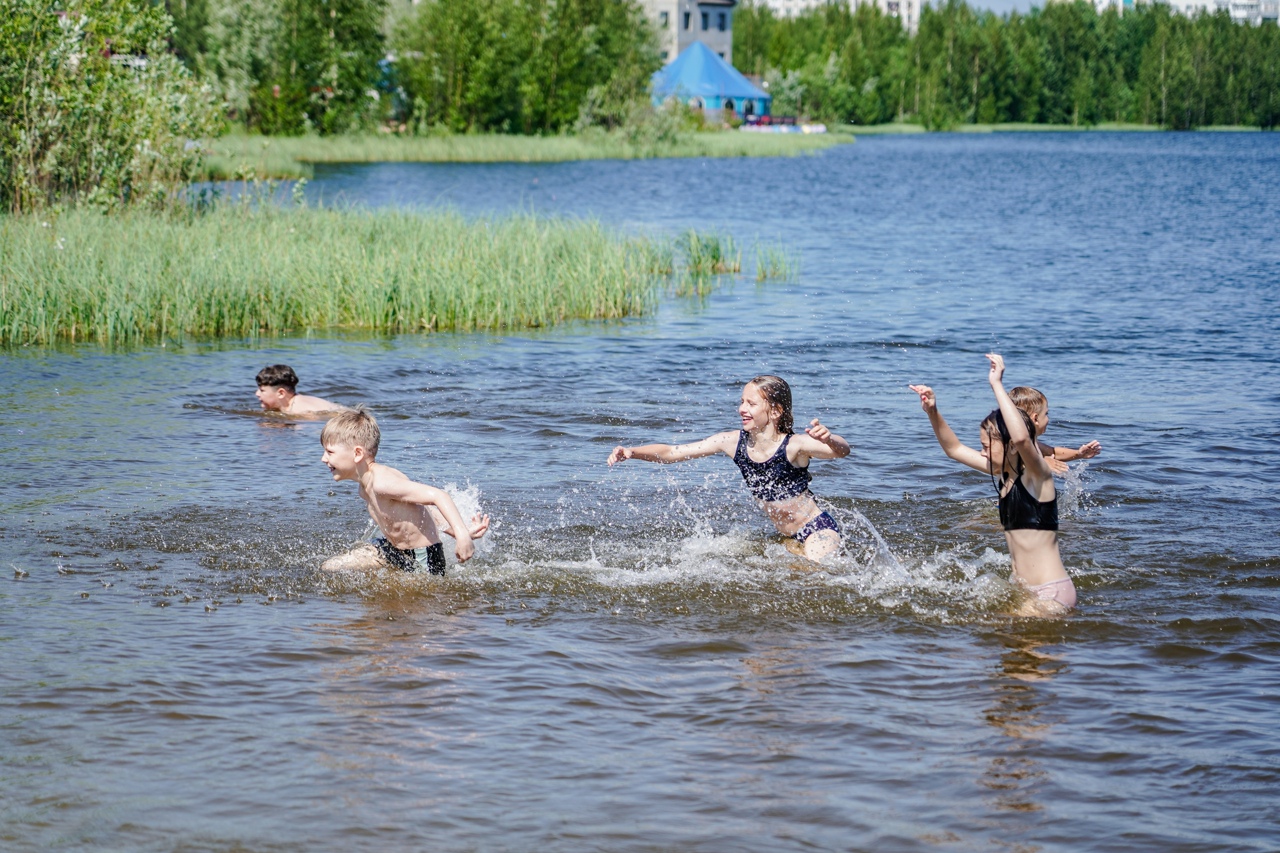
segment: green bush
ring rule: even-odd
[[[264,133],[286,135],[343,133],[372,127],[387,115],[390,100],[377,91],[382,78],[379,63],[385,55],[383,30],[387,0],[166,0],[176,26],[172,46],[186,65],[217,91],[226,104],[228,118]]]
[[[424,0],[399,26],[393,38],[410,127],[426,129],[440,126],[456,132],[491,131],[514,133],[552,133],[573,127],[586,110],[590,122],[613,128],[623,123],[637,102],[647,96],[650,75],[660,66],[652,30],[638,4],[630,0]]]
[[[70,203],[84,203],[108,209],[129,205],[167,203],[174,186],[198,174],[201,156],[200,141],[219,130],[219,111],[208,88],[195,82],[187,70],[166,50],[172,24],[161,8],[133,0],[0,0],[0,185],[0,206],[16,211]]]

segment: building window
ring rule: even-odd
[[[703,31],[707,31],[709,28],[709,12],[701,12],[701,27]]]
[[[720,58],[724,60],[725,56],[724,52],[718,52],[719,59]]]
[[[727,17],[726,13],[722,12],[718,14],[718,30],[723,33],[726,29],[727,23]]]
[[[669,56],[669,52],[665,50],[660,52],[660,56],[663,61],[667,60]]]
[[[687,11],[684,14],[684,29],[689,31],[691,23],[691,13]]]
[[[666,11],[662,11],[659,16],[660,22],[660,27],[663,29],[667,29],[669,25],[669,13]]]

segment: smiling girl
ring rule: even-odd
[[[761,375],[744,385],[738,412],[743,428],[719,433],[702,440],[682,445],[654,444],[614,448],[608,459],[610,465],[629,459],[661,463],[674,463],[724,453],[738,465],[749,489],[759,501],[780,534],[792,538],[797,544],[796,551],[817,562],[840,548],[840,529],[830,514],[820,509],[808,487],[811,476],[808,469],[810,460],[842,458],[850,454],[850,444],[814,419],[803,433],[794,433],[791,390],[786,382],[777,376]]]

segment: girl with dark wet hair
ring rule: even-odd
[[[988,354],[990,384],[999,406],[980,423],[981,453],[961,443],[938,411],[935,394],[929,386],[909,385],[920,397],[922,408],[928,415],[936,437],[948,457],[990,475],[997,490],[1000,516],[1013,563],[1012,580],[1030,593],[1030,598],[1019,611],[1019,615],[1058,615],[1073,609],[1076,603],[1076,590],[1063,566],[1059,551],[1057,502],[1052,470],[1035,443],[1035,427],[1029,415],[1017,408],[1003,387],[1004,361],[1000,355]]]

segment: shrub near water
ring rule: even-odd
[[[116,344],[185,336],[246,336],[338,327],[388,331],[425,331],[527,328],[573,320],[617,318],[645,313],[654,306],[663,279],[656,274],[671,267],[670,249],[649,242],[625,239],[599,225],[526,216],[474,221],[455,215],[298,209],[290,211],[224,206],[201,216],[182,217],[134,212],[110,216],[74,211],[57,218],[18,215],[0,219],[0,342],[6,345],[85,340]]]
[[[189,180],[198,170],[201,150],[192,140],[209,136],[218,127],[218,109],[208,88],[197,83],[165,48],[172,24],[160,6],[127,0],[0,0],[0,206],[11,211],[29,211],[53,205],[87,203],[107,209],[138,204],[168,204],[174,186]]]

